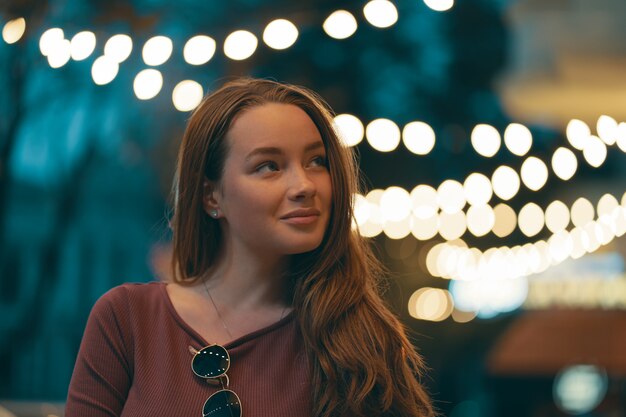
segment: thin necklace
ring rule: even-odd
[[[231,340],[233,340],[234,339],[218,309],[216,304],[209,290],[207,285],[206,280],[203,280],[203,285],[206,292],[223,326],[225,330],[228,334]],[[286,306],[284,306],[279,321],[282,320],[286,311]]]

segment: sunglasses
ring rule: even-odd
[[[241,402],[237,394],[228,388],[229,380],[226,374],[230,365],[230,358],[226,349],[219,345],[209,345],[197,351],[190,346],[190,350],[194,355],[191,363],[192,371],[198,376],[210,380],[218,379],[222,389],[209,396],[203,406],[202,413],[203,417],[241,417]]]

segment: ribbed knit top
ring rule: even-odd
[[[189,345],[197,350],[209,344],[178,315],[169,297],[164,283],[153,282],[146,284],[125,284],[108,291],[94,305],[84,333],[69,389],[65,415],[69,417],[80,416],[185,417],[202,416],[202,407],[207,398],[220,388],[193,374],[191,367],[192,354],[189,350]],[[311,392],[309,368],[294,312],[277,322],[224,345],[231,358],[228,374],[230,382],[229,388],[238,394],[242,405],[242,417],[306,417],[311,415]]]

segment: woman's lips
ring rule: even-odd
[[[315,208],[311,207],[309,208],[299,208],[291,211],[281,217],[281,220],[287,223],[295,225],[305,225],[313,223],[317,221],[320,216],[320,211]]]

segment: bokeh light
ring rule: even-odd
[[[147,100],[155,97],[161,90],[163,83],[163,76],[157,69],[145,69],[138,73],[134,80],[133,88],[138,99]]]
[[[528,292],[528,281],[525,277],[510,279],[502,279],[498,276],[491,277],[477,280],[468,281],[464,280],[451,280],[449,289],[453,299],[455,307],[461,311],[476,312],[479,318],[490,318],[502,313],[512,311],[520,307],[526,299]],[[494,251],[494,253],[502,253]]]
[[[495,155],[501,146],[501,140],[499,132],[492,126],[485,124],[477,124],[474,128],[471,134],[471,142],[476,152],[485,157],[491,157]]]
[[[562,201],[556,200],[551,203],[547,206],[545,213],[545,224],[548,229],[553,233],[557,233],[562,231],[566,229],[570,221],[570,210]]]
[[[619,205],[619,203],[615,197],[611,194],[606,193],[599,200],[597,204],[597,214],[598,218],[605,216],[612,216],[614,211]]]
[[[257,37],[249,31],[239,30],[228,35],[224,42],[224,52],[227,57],[233,60],[244,60],[253,55],[257,48],[258,44]]]
[[[462,210],[466,203],[463,185],[454,180],[444,180],[437,189],[437,199],[439,207],[446,213],[454,213]]]
[[[554,380],[553,391],[554,400],[559,409],[568,414],[577,415],[588,414],[598,406],[604,398],[608,389],[608,377],[605,371],[593,365],[574,365],[566,368],[557,374]]]
[[[263,41],[270,47],[277,50],[283,50],[288,48],[295,43],[299,35],[297,27],[291,22],[285,19],[278,19],[269,23],[266,27],[263,33]]]
[[[456,211],[458,212],[450,213],[442,212],[439,214],[438,227],[439,234],[446,240],[451,241],[460,238],[464,234],[467,229],[466,216],[463,211]]]
[[[492,229],[495,235],[501,238],[510,235],[515,229],[517,225],[517,216],[515,212],[511,207],[506,204],[500,203],[494,207],[494,214],[495,218],[494,225]]]
[[[616,142],[618,146],[622,151],[626,153],[626,123],[622,122],[618,124],[618,127],[616,133]]]
[[[438,230],[438,217],[436,213],[434,213],[429,217],[423,218],[413,217],[411,223],[411,233],[416,239],[421,240],[428,240],[432,238],[437,234]]]
[[[483,205],[489,202],[493,194],[493,190],[491,182],[488,177],[480,173],[471,173],[464,182],[463,186],[465,198],[470,205]]]
[[[434,129],[426,123],[419,121],[407,123],[402,132],[402,140],[407,149],[413,153],[419,155],[426,155],[433,149],[436,139]]]
[[[53,68],[59,68],[63,66],[70,60],[71,56],[71,44],[69,40],[65,39],[61,39],[56,42],[52,45],[48,51],[47,57],[49,65]]]
[[[371,121],[366,128],[366,137],[369,144],[375,149],[381,152],[389,152],[395,150],[400,143],[401,135],[399,127],[391,120],[381,118]]]
[[[615,144],[617,136],[617,131],[618,125],[616,120],[611,117],[606,115],[599,116],[597,123],[597,131],[598,135],[603,142],[607,145],[611,145]]]
[[[531,190],[536,191],[542,188],[548,180],[548,169],[544,162],[538,158],[530,156],[526,159],[522,165],[521,170],[521,177],[524,184]]]
[[[454,4],[454,0],[424,0],[425,5],[426,5],[433,10],[438,11],[446,11],[452,8]]]
[[[584,122],[580,120],[576,119],[572,119],[568,124],[566,130],[566,136],[570,144],[575,148],[582,151],[591,133],[589,126]]]
[[[554,172],[560,179],[564,180],[568,180],[573,177],[577,169],[578,164],[577,159],[575,155],[569,148],[559,147],[554,153],[552,157],[552,167]]]
[[[150,66],[157,66],[166,62],[172,54],[173,48],[173,44],[171,39],[165,36],[156,36],[149,39],[144,45],[142,52],[142,56],[145,63]]]
[[[172,100],[174,105],[177,110],[184,112],[190,111],[196,108],[202,100],[203,96],[203,88],[198,82],[191,80],[184,80],[177,84],[174,89],[172,95]]]
[[[2,32],[2,36],[4,41],[8,44],[12,44],[18,42],[21,38],[25,32],[26,28],[26,22],[24,18],[20,17],[9,21],[4,25]]]
[[[386,28],[391,26],[397,22],[398,18],[398,12],[394,4],[387,0],[371,0],[363,8],[364,15],[367,21],[374,26],[380,28]]]
[[[397,222],[405,219],[409,217],[411,213],[412,204],[411,203],[411,198],[408,191],[400,187],[393,186],[386,189],[383,193],[380,199],[380,208],[382,212],[383,218],[386,221],[393,221]]]
[[[454,307],[451,296],[447,290],[425,287],[427,288],[421,288],[413,293],[409,299],[408,308],[409,314],[413,317],[417,319],[432,321],[442,321],[449,317]]]
[[[73,36],[71,42],[71,57],[76,61],[80,61],[85,59],[91,55],[95,48],[96,44],[96,37],[94,33],[90,31],[82,31]]]
[[[52,49],[54,49],[56,44],[64,40],[64,33],[62,29],[58,28],[52,28],[47,30],[41,35],[39,43],[39,47],[42,55],[47,56],[49,55]]]
[[[478,237],[484,236],[491,231],[495,223],[495,215],[493,210],[489,205],[486,204],[482,205],[472,205],[467,212],[467,229],[474,235]]]
[[[515,170],[508,166],[503,165],[497,168],[494,172],[491,179],[494,192],[497,196],[503,200],[509,200],[515,196],[518,192],[520,187],[520,180],[519,176]]]
[[[129,57],[131,53],[133,48],[133,44],[132,39],[130,36],[123,34],[116,34],[109,39],[105,44],[104,49],[104,55],[117,62],[120,63],[124,61]]]
[[[518,222],[519,228],[525,236],[531,237],[536,235],[544,228],[544,214],[542,209],[536,204],[531,202],[523,206],[518,215]]]
[[[579,197],[573,204],[571,208],[571,220],[573,224],[577,227],[584,227],[588,223],[592,221],[594,217],[594,207],[590,201],[583,197]]]
[[[561,231],[554,234],[548,239],[549,251],[551,257],[556,264],[562,262],[569,257],[572,252],[573,248],[573,243],[572,239],[570,235],[567,231]]]
[[[119,66],[118,62],[107,55],[105,55],[100,57],[95,60],[92,66],[91,72],[94,83],[98,85],[104,85],[110,83],[117,75],[119,70]]]
[[[216,41],[211,37],[204,35],[198,35],[189,39],[185,44],[183,51],[183,55],[186,62],[192,65],[202,65],[208,62],[214,55],[216,51]]]
[[[592,135],[588,137],[583,149],[583,155],[588,164],[595,168],[600,167],[604,162],[606,158],[607,154],[607,149],[605,143],[596,136]]]
[[[369,206],[367,210],[368,217],[365,223],[359,225],[359,231],[362,236],[369,237],[373,237],[378,235],[382,232],[384,220],[379,207],[380,200],[384,191],[380,189],[372,189],[365,197]]]
[[[511,123],[506,127],[504,134],[504,141],[506,146],[509,150],[512,153],[519,156],[524,156],[530,149],[532,145],[532,135],[529,129],[524,125],[516,123]]]
[[[340,114],[334,117],[334,127],[343,145],[348,147],[358,145],[363,139],[365,130],[363,124],[356,116],[349,114]]]
[[[327,18],[323,24],[323,29],[330,37],[341,40],[349,37],[357,31],[357,22],[354,16],[349,12],[345,10],[339,10],[334,12]]]
[[[417,219],[430,219],[437,214],[439,205],[438,204],[438,197],[437,192],[433,187],[424,184],[420,184],[413,189],[410,194],[413,214]]]

